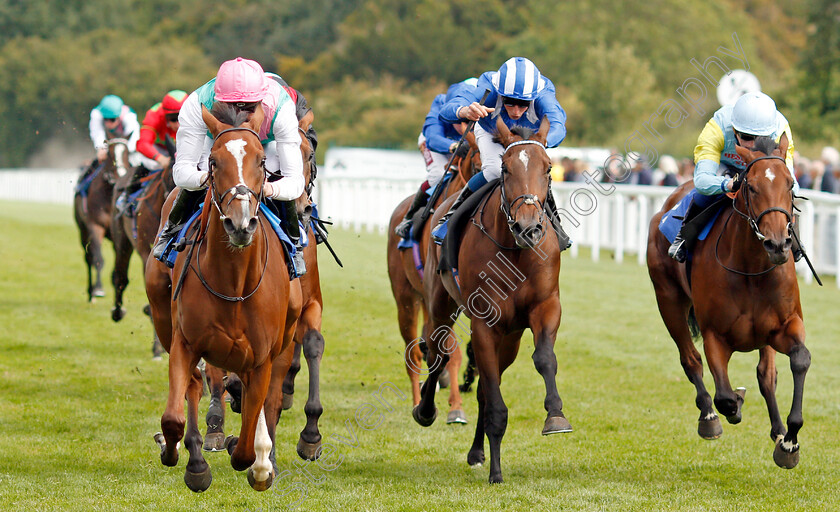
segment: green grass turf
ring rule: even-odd
[[[206,454],[215,478],[209,490],[195,495],[183,485],[185,450],[177,468],[162,467],[152,436],[158,430],[167,392],[167,363],[151,361],[151,324],[141,312],[145,299],[139,262],[134,261],[125,305],[130,314],[118,325],[109,320],[112,294],[94,304],[86,303],[83,256],[70,208],[0,201],[0,511],[261,510],[389,511],[500,510],[694,511],[840,510],[837,390],[840,386],[836,305],[840,300],[833,278],[823,287],[802,285],[803,306],[813,363],[807,379],[800,465],[791,471],[774,466],[766,408],[755,384],[756,354],[736,354],[729,368],[732,384],[749,388],[741,425],[724,424],[724,436],[713,442],[697,437],[693,386],[685,379],[676,350],[659,317],[645,267],[631,261],[615,265],[605,252],[600,263],[565,257],[560,279],[564,314],[556,346],[559,390],[574,433],[542,437],[544,387],[529,358],[534,347],[529,334],[524,337],[520,357],[505,375],[502,390],[510,414],[502,449],[503,485],[487,485],[488,468],[470,469],[466,463],[476,416],[474,392],[464,396],[469,426],[447,426],[441,420],[425,430],[411,420],[409,400],[392,399],[395,411],[379,410],[382,422],[370,430],[359,429],[355,416],[383,383],[395,383],[408,397],[410,390],[401,357],[402,349],[384,261],[385,241],[382,235],[335,230],[330,238],[346,265],[342,270],[321,249],[321,271],[325,299],[322,434],[337,449],[332,472],[311,464],[302,469],[293,447],[304,424],[306,368],[299,374],[295,408],[284,413],[277,429],[278,464],[291,472],[265,494],[251,490],[243,473],[234,472],[225,453]],[[779,356],[779,403],[786,417],[792,387],[787,357]],[[238,434],[238,415],[228,414],[226,430]],[[354,446],[343,444],[337,436],[349,437],[348,424],[356,435]],[[106,246],[106,284],[114,256]],[[447,410],[445,393],[437,401],[442,416]]]

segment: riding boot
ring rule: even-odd
[[[115,202],[115,206],[118,215],[123,215],[129,203],[130,196],[139,190],[142,186],[142,179],[148,175],[150,171],[141,165],[135,170],[126,186],[122,190]]]
[[[700,233],[709,217],[709,215],[699,215],[707,211],[713,212],[712,205],[705,207],[698,205],[693,199],[683,219],[682,226],[668,250],[668,256],[681,263],[685,262],[687,256],[693,248]]]
[[[410,237],[413,217],[421,208],[425,206],[428,200],[428,195],[422,186],[416,194],[410,207],[403,219],[395,229],[395,233],[403,239],[407,239]]]
[[[304,249],[301,242],[301,234],[296,205],[294,200],[289,201],[277,201],[282,208],[285,215],[286,226],[287,234],[295,247],[295,253],[292,255],[295,277],[302,277],[306,272],[304,256]]]
[[[163,262],[168,255],[167,247],[172,239],[182,228],[188,217],[193,211],[200,200],[205,194],[205,190],[197,190],[193,191],[185,189],[181,189],[172,205],[171,211],[155,245],[152,253],[153,257]]]
[[[561,252],[571,247],[572,242],[569,236],[562,227],[559,216],[557,213],[557,206],[551,189],[549,187],[546,199],[546,208],[549,215],[549,219],[558,237],[558,240]]]
[[[444,216],[440,220],[432,232],[432,237],[435,242],[442,243],[447,231],[447,223],[449,219],[466,199],[472,195],[473,192],[468,186],[463,188],[458,197]]]

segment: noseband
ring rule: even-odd
[[[515,235],[514,230],[514,226],[516,222],[515,216],[519,209],[524,205],[535,205],[538,209],[541,223],[545,221],[545,211],[544,206],[537,195],[533,194],[523,194],[514,198],[512,202],[508,202],[505,186],[504,172],[502,172],[500,189],[501,195],[501,210],[505,216],[510,232]],[[523,145],[536,145],[546,151],[545,147],[542,143],[532,140],[524,140],[511,143],[505,148],[502,157],[513,147]],[[538,244],[546,234],[547,230],[543,230],[542,235],[539,240],[535,241],[534,245]]]
[[[747,185],[747,176],[751,167],[761,160],[779,160],[786,164],[785,158],[777,156],[763,156],[756,159],[749,163],[741,175],[743,181],[741,188],[744,192],[744,197],[746,208],[746,213],[739,211],[733,200],[733,207],[736,212],[747,220],[752,230],[760,241],[766,240],[766,236],[762,234],[758,225],[761,219],[767,214],[773,212],[779,212],[784,214],[788,221],[787,230],[791,231],[792,212],[780,207],[773,207],[766,209],[756,216],[753,215],[750,199],[749,188]],[[793,195],[791,192],[791,204],[793,209]]]
[[[220,217],[223,220],[227,218],[224,212],[237,197],[250,195],[257,199],[257,205],[262,201],[263,193],[262,186],[258,194],[244,184],[240,184],[230,188],[220,195],[216,189],[214,177],[214,169],[215,165],[210,165],[209,176],[211,192],[211,198],[215,208],[219,211]],[[252,129],[245,127],[233,127],[221,131],[216,135],[213,141],[213,147],[221,136],[226,133],[236,131],[243,131],[251,133],[260,141],[259,135]],[[224,211],[220,205],[228,195],[230,193],[230,197],[224,205]],[[262,166],[265,173],[265,165],[263,161]]]

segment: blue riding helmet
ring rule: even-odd
[[[122,99],[118,96],[112,94],[104,96],[96,108],[102,115],[106,119],[114,119],[120,117],[124,103]]]
[[[505,62],[492,78],[492,83],[499,95],[524,101],[533,101],[545,87],[546,83],[538,69],[529,59],[521,57],[514,57]]]

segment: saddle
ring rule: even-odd
[[[420,234],[434,210],[430,207],[426,215],[426,207],[422,207],[412,216],[412,226],[409,237],[405,239],[401,239],[398,245],[398,249],[409,249],[414,247],[420,239]],[[429,202],[434,195],[437,188],[445,189],[455,174],[447,172],[435,187],[430,187],[426,192]]]
[[[448,221],[447,232],[441,247],[440,259],[437,271],[440,273],[451,270],[457,272],[458,264],[458,255],[463,232],[469,221],[476,212],[483,199],[487,196],[500,185],[500,179],[496,179],[489,182],[465,200]]]
[[[722,195],[705,206],[692,205],[699,193],[696,189],[692,189],[670,210],[663,215],[658,226],[660,231],[671,244],[685,224],[691,223],[698,234],[694,240],[705,240],[726,203],[726,195]],[[691,259],[693,250],[687,253],[687,259]],[[693,244],[688,247],[693,249]]]
[[[293,257],[296,253],[296,247],[286,233],[284,227],[286,223],[274,209],[265,203],[260,203],[259,210],[281,242],[289,269],[290,280],[298,276],[297,270],[294,266]],[[198,218],[202,216],[205,202],[198,204],[197,210],[192,214],[177,235],[169,243],[165,252],[167,256],[164,262],[169,268],[173,268],[178,254],[188,246],[198,242],[199,236],[194,240],[188,240],[187,236]],[[308,237],[305,229],[300,225],[301,247],[308,247]]]

